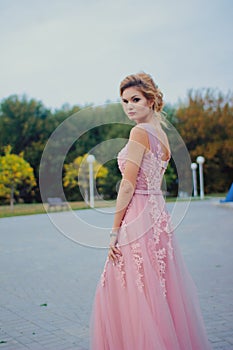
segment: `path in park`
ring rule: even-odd
[[[38,215],[0,219],[0,349],[19,350],[23,349],[44,350],[80,350],[88,349],[88,327],[92,303],[97,282],[101,273],[107,252],[106,250],[82,246],[67,238],[57,230],[46,215]],[[210,200],[202,201],[192,202],[184,219],[177,229],[176,234],[185,259],[189,269],[198,288],[201,306],[209,338],[214,350],[233,350],[233,276],[232,272],[233,262],[232,248],[233,244],[233,209],[217,205]],[[79,212],[82,219],[95,224],[105,218],[105,225],[111,227],[112,216],[101,214],[92,210],[84,210]],[[53,218],[61,218],[64,223],[68,218],[67,213],[54,214]],[[74,223],[65,222],[68,226]],[[172,203],[167,206],[171,210]]]

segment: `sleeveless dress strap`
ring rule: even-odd
[[[141,127],[147,131],[148,136],[149,140],[150,149],[155,155],[157,152],[158,140],[156,136],[156,132],[155,131],[151,125],[147,123],[141,123],[140,126]]]
[[[159,160],[163,169],[166,169],[169,163],[170,159],[170,158],[167,160],[163,160],[158,158],[158,146],[159,142],[157,137],[156,132],[153,127],[148,123],[140,123],[139,126],[146,130],[148,135],[149,140],[150,150]]]

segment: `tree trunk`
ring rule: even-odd
[[[12,212],[14,209],[14,187],[12,184],[11,188],[10,201],[10,206]]]

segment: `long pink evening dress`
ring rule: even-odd
[[[206,334],[195,286],[188,272],[170,225],[170,219],[161,190],[161,182],[168,163],[162,160],[163,155],[159,141],[156,137],[155,130],[150,124],[142,123],[141,125],[148,133],[150,148],[144,155],[138,175],[135,192],[125,214],[118,236],[118,242],[122,255],[115,265],[107,258],[95,295],[90,325],[90,349],[95,350],[211,350]],[[123,173],[127,155],[127,144],[118,155],[119,170]]]

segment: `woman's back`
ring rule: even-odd
[[[146,123],[142,123],[136,126],[141,127],[145,132],[145,137],[147,145],[146,147],[147,149],[142,160],[138,174],[137,178],[137,182],[135,192],[136,194],[140,190],[160,191],[163,177],[165,171],[167,167],[168,163],[170,159],[170,154],[168,141],[166,135],[163,130],[156,130],[152,124]],[[118,163],[121,173],[123,174],[125,165],[128,158],[127,149],[129,144],[125,144],[127,145],[119,152],[118,157]]]

